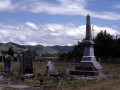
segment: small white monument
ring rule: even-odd
[[[46,65],[46,73],[47,75],[51,75],[54,74],[54,63],[50,61],[48,61],[48,63]]]

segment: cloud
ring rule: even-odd
[[[87,7],[87,6],[90,2],[90,0],[57,0],[57,3],[52,3],[41,0],[39,1],[40,0],[36,0],[34,1],[26,2],[26,4],[24,3],[25,4],[21,3],[23,4],[18,3],[21,4],[18,6],[22,7],[21,10],[25,10],[33,13],[39,13],[43,12],[54,15],[60,14],[61,15],[78,15],[85,16],[89,13],[92,17],[104,19],[111,20],[120,20],[120,13],[112,12],[105,11],[101,12],[92,11],[85,8]]]
[[[38,30],[38,28],[35,24],[30,22],[26,22],[26,25],[31,28],[37,30]]]
[[[116,30],[119,30],[117,26],[116,25],[112,25],[112,28]]]
[[[114,8],[116,8],[120,9],[120,3],[113,5]]]
[[[33,45],[39,44],[47,46],[58,45],[73,45],[77,44],[77,41],[78,39],[81,40],[85,38],[86,26],[87,25],[75,26],[71,24],[65,23],[67,24],[60,24],[52,23],[41,25],[36,25],[37,28],[38,26],[38,30],[36,30],[32,29],[29,25],[26,25],[27,21],[26,23],[18,25],[19,26],[12,26],[8,25],[0,24],[0,42],[13,42],[18,44]],[[92,25],[94,30],[94,35],[96,36],[98,32],[100,32],[102,30],[107,30],[107,32],[113,35],[117,35],[120,34],[120,32],[115,30],[114,28],[105,27],[95,26],[97,25]]]
[[[14,4],[10,1],[12,0],[0,0],[0,12],[5,11],[14,11],[18,6],[18,4]]]
[[[93,27],[95,36],[96,36],[98,32],[103,31],[105,31],[106,29],[107,33],[110,33],[112,35],[116,35],[120,34],[120,32],[113,28],[105,27],[101,27],[94,25],[91,25],[95,27]]]
[[[15,12],[27,11],[33,13],[40,13],[44,12],[48,14],[57,15],[57,14],[62,15],[78,15],[85,16],[89,13],[92,17],[104,19],[111,20],[120,20],[120,13],[107,11],[98,12],[87,9],[86,9],[88,5],[89,5],[91,1],[92,3],[92,0],[56,0],[57,3],[48,2],[43,0],[28,0],[30,1],[26,0],[14,1],[14,2],[11,0],[0,0],[0,12],[6,11],[10,12],[17,11]],[[120,8],[120,4],[116,4],[118,5],[114,5],[114,7],[119,8]]]

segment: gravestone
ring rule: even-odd
[[[59,70],[59,75],[63,75],[62,76],[66,75],[66,69],[64,67],[60,67]]]
[[[22,55],[23,54],[22,60],[21,58],[20,62],[20,74],[33,74],[33,51],[29,50],[31,49],[25,49],[27,50],[23,51]]]
[[[12,65],[13,57],[9,55],[7,55],[6,57],[5,55],[4,68],[4,73],[9,74],[13,73],[12,72]]]
[[[4,76],[0,76],[0,82],[6,82],[6,80]]]
[[[46,73],[47,75],[51,75],[54,74],[54,63],[50,61],[48,61],[48,63],[46,65]]]

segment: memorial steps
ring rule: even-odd
[[[88,67],[84,66],[76,66],[74,71],[70,71],[70,76],[73,76],[74,80],[75,79],[83,78],[88,80],[101,79],[105,79],[106,78],[107,79],[112,78],[113,75],[109,75],[107,70],[98,70],[94,68],[96,67],[92,66],[86,66]]]

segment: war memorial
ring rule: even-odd
[[[75,71],[70,71],[70,75],[74,76],[74,78],[78,78],[83,77],[87,78],[88,76],[88,79],[107,79],[112,77],[112,75],[109,75],[107,71],[102,69],[102,67],[99,62],[97,62],[95,57],[94,54],[94,44],[95,44],[93,40],[92,39],[91,28],[90,15],[88,14],[86,18],[86,35],[85,39],[83,43],[84,43],[84,51],[82,59],[80,63],[80,66],[76,66],[75,69]]]

